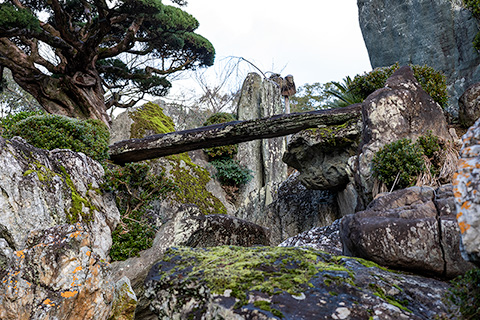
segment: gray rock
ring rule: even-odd
[[[364,258],[389,267],[442,277],[451,278],[464,273],[474,266],[460,258],[459,239],[459,230],[454,221],[454,213],[451,209],[453,200],[452,187],[446,187],[435,190],[429,187],[412,187],[380,196],[369,205],[366,210],[355,214],[346,216],[342,219],[340,233],[345,254]],[[440,195],[437,202],[436,194]]]
[[[299,180],[309,189],[314,189],[338,191],[344,189],[349,181],[349,173],[347,168],[349,158],[356,154],[361,134],[362,122],[360,118],[346,124],[345,126],[333,126],[304,130],[292,136],[288,145],[288,149],[283,156],[283,161],[300,172]]]
[[[142,313],[142,319],[271,319],[430,319],[446,314],[447,310],[442,298],[449,285],[438,280],[409,275],[399,274],[382,269],[371,262],[359,259],[337,257],[311,249],[303,248],[277,248],[257,247],[244,249],[236,247],[218,247],[206,249],[196,249],[176,248],[169,249],[164,258],[152,268],[146,280],[146,288],[144,297],[150,301],[149,305],[137,311]]]
[[[277,244],[288,238],[308,230],[314,227],[321,227],[329,225],[335,220],[339,218],[339,214],[334,194],[328,191],[307,189],[299,180],[299,175],[296,171],[278,187],[278,191],[274,196],[273,202],[269,204],[265,212],[264,220],[257,222],[262,225],[269,228],[271,232],[271,244]]]
[[[135,311],[138,301],[136,296],[127,277],[124,277],[115,283],[115,290],[111,313],[108,319],[111,320],[133,320],[135,315]]]
[[[467,128],[473,125],[480,116],[480,83],[475,83],[466,89],[466,90],[460,97],[458,102],[459,108],[459,120],[461,125]]]
[[[402,65],[410,63],[421,65],[427,65],[445,73],[447,77],[448,92],[450,96],[448,112],[456,116],[458,99],[467,87],[478,81],[480,77],[480,55],[473,47],[472,42],[478,31],[477,21],[473,18],[471,12],[464,8],[462,1],[458,0],[446,0],[432,1],[420,0],[404,2],[400,5],[397,1],[389,0],[385,1],[375,0],[358,0],[359,16],[360,25],[370,59],[373,68],[391,65],[398,62]]]
[[[138,293],[142,292],[143,282],[149,270],[155,262],[161,258],[168,247],[178,246],[204,247],[226,245],[251,246],[256,245],[269,245],[269,233],[267,229],[246,221],[231,216],[223,215],[203,215],[196,206],[188,205],[179,205],[177,211],[164,221],[156,235],[154,242],[151,248],[140,252],[139,256],[130,258],[124,261],[112,262],[112,269],[116,282],[125,276],[131,281],[133,289]]]
[[[397,70],[387,81],[385,88],[380,89],[371,94],[363,103],[363,136],[359,154],[357,160],[355,175],[356,186],[361,198],[363,208],[370,202],[378,191],[374,189],[375,181],[371,172],[372,160],[376,152],[385,145],[403,138],[408,138],[414,141],[420,136],[428,133],[447,140],[452,139],[448,130],[445,117],[441,108],[420,86],[414,77],[410,67],[406,66]]]
[[[269,139],[252,141],[239,144],[238,153],[236,157],[239,162],[251,170],[253,179],[240,188],[240,192],[237,203],[240,210],[235,215],[243,219],[246,219],[254,222],[261,218],[256,216],[262,216],[265,208],[272,202],[276,189],[280,183],[286,179],[287,175],[287,166],[280,160],[286,148],[286,138],[283,137]],[[284,113],[283,106],[281,100],[280,89],[276,83],[267,79],[263,80],[257,73],[250,73],[245,80],[242,89],[238,105],[238,120],[248,120],[271,116]]]
[[[460,153],[460,158],[458,165],[457,173],[455,174],[453,183],[458,226],[460,227],[462,244],[461,247],[463,257],[480,267],[480,178],[479,173],[480,163],[479,159],[480,153],[480,120],[478,120],[468,131],[463,137],[463,146]]]
[[[340,236],[340,223],[341,219],[336,220],[330,225],[322,227],[316,227],[287,239],[278,245],[280,246],[287,247],[308,247],[327,252],[334,255],[343,255],[343,248]]]

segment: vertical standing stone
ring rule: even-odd
[[[265,210],[266,206],[272,202],[272,196],[276,191],[278,184],[285,180],[287,176],[287,167],[281,160],[286,147],[286,141],[285,137],[259,140],[239,144],[239,148],[237,158],[241,164],[252,170],[253,179],[241,188],[240,194],[238,202],[240,206],[237,216],[260,224],[263,219],[262,214]],[[275,82],[265,79],[263,80],[257,73],[250,73],[244,82],[238,106],[238,120],[251,120],[283,113],[283,105],[281,101],[280,88]]]

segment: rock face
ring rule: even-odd
[[[442,0],[434,1],[420,0],[405,2],[400,5],[397,1],[389,0],[385,1],[375,0],[357,0],[359,11],[359,22],[373,68],[391,65],[398,62],[402,65],[410,63],[421,65],[425,64],[445,73],[450,97],[450,107],[449,112],[455,115],[457,110],[457,101],[466,88],[478,80],[480,76],[480,55],[473,47],[472,43],[478,31],[478,26],[476,21],[460,0]]]
[[[374,180],[371,173],[371,164],[375,153],[385,145],[403,138],[408,138],[414,141],[420,136],[429,133],[447,140],[451,140],[445,117],[441,108],[420,86],[414,77],[410,67],[406,66],[397,70],[387,81],[385,88],[380,89],[371,94],[363,103],[363,116],[362,143],[358,157],[356,174],[357,188],[361,196],[360,200],[364,202],[359,207],[364,207],[372,200],[375,193],[374,186]]]
[[[336,255],[343,255],[343,246],[340,237],[340,225],[341,219],[336,220],[330,225],[322,227],[316,227],[304,232],[287,239],[278,245],[280,246],[287,247],[309,247]]]
[[[460,159],[458,165],[458,170],[454,177],[454,193],[456,202],[457,218],[461,233],[462,246],[461,247],[464,258],[480,266],[480,197],[479,199],[480,181],[479,173],[480,163],[479,159],[480,153],[480,119],[468,131],[463,137],[463,146],[460,153]]]
[[[262,219],[264,209],[272,202],[273,196],[279,184],[287,178],[287,166],[280,160],[286,148],[286,137],[251,141],[239,145],[237,156],[238,161],[252,171],[253,179],[241,188],[238,203],[240,207],[235,216],[257,223],[257,221]],[[280,94],[280,89],[276,83],[267,79],[263,80],[257,73],[250,73],[244,81],[238,106],[238,120],[252,120],[284,113],[283,107]]]
[[[429,187],[412,187],[381,196],[373,201],[365,211],[343,217],[341,224],[340,234],[343,244],[344,254],[361,257],[389,267],[437,276],[450,278],[462,274],[474,266],[461,258],[459,246],[459,229],[455,222],[455,208],[452,185],[448,185],[435,190]]]
[[[370,262],[359,259],[336,257],[312,249],[302,248],[269,248],[265,247],[243,248],[229,246],[204,249],[173,248],[168,250],[164,258],[151,269],[146,281],[146,289],[144,295],[150,302],[149,306],[139,311],[143,319],[266,319],[398,319],[432,319],[445,313],[446,309],[442,302],[442,295],[449,286],[445,283],[437,280],[393,273],[382,269]]]
[[[476,83],[467,88],[467,89],[461,96],[459,100],[459,118],[460,124],[467,128],[473,125],[480,116],[480,83]]]
[[[0,197],[0,319],[69,319],[73,316],[79,319],[106,319],[110,312],[114,289],[109,266],[106,262],[111,244],[111,233],[119,220],[119,213],[112,198],[99,192],[99,187],[103,174],[102,166],[84,155],[67,150],[46,151],[34,148],[18,138],[7,141],[0,137],[0,187],[2,191]]]
[[[288,145],[288,149],[283,156],[283,161],[300,172],[299,181],[309,189],[330,190],[334,191],[343,190],[349,181],[348,162],[349,158],[356,154],[361,134],[362,123],[360,118],[349,122],[342,126],[329,126],[313,129],[308,129],[300,132],[292,136]]]
[[[334,195],[330,191],[314,190],[307,189],[298,179],[299,175],[296,171],[279,186],[276,194],[274,195],[272,203],[267,206],[263,220],[257,222],[270,229],[272,245],[277,244],[288,238],[296,235],[314,227],[319,227],[329,225],[340,216],[339,214]]]

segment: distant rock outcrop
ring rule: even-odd
[[[465,9],[461,0],[448,0],[430,1],[424,0],[401,2],[390,0],[357,0],[360,25],[370,59],[373,68],[387,66],[398,62],[402,65],[410,63],[420,65],[425,64],[445,73],[450,97],[449,104],[451,109],[447,110],[454,115],[458,114],[457,101],[466,88],[480,79],[480,54],[473,47],[472,43],[478,31],[478,25],[471,12]]]

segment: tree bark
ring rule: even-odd
[[[324,125],[340,125],[350,120],[361,116],[361,104],[356,104],[345,108],[322,110],[300,113],[285,114],[254,120],[230,122],[182,131],[150,136],[140,139],[131,139],[118,142],[110,146],[110,158],[114,163],[123,164],[130,162],[136,162],[203,148],[227,145],[259,139],[278,137],[295,133],[305,129],[317,127]]]

